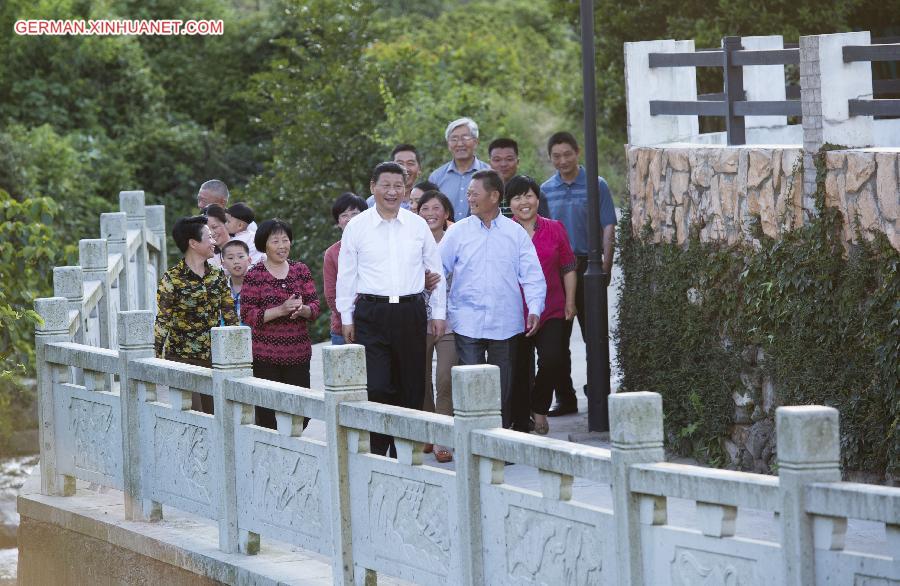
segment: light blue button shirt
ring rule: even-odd
[[[465,336],[478,339],[505,340],[523,332],[525,327],[522,291],[524,292],[529,314],[542,315],[546,293],[546,282],[535,248],[525,229],[511,219],[498,215],[491,223],[490,228],[486,228],[479,217],[471,216],[461,219],[449,228],[438,245],[445,273],[452,276],[452,284],[448,300],[448,317],[452,330]]]
[[[489,165],[476,157],[471,168],[463,174],[459,172],[454,159],[443,165],[429,175],[429,181],[437,185],[440,191],[449,198],[454,208],[455,222],[469,216],[469,206],[467,198],[467,189],[474,173],[482,170],[491,169]]]

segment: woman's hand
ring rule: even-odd
[[[568,301],[565,305],[565,319],[568,321],[572,321],[577,314],[577,309],[574,301],[570,303]]]
[[[303,300],[296,293],[286,300],[278,307],[280,315],[283,317],[288,317],[291,319],[295,319],[295,314],[303,305]]]

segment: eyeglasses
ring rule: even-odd
[[[464,135],[460,136],[452,136],[448,138],[448,144],[458,144],[462,142],[467,143],[475,139],[475,137],[471,135]]]

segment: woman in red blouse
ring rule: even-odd
[[[272,219],[261,223],[255,235],[254,243],[257,249],[266,253],[266,260],[252,266],[245,276],[241,296],[241,321],[252,328],[253,372],[256,377],[308,388],[310,384],[311,343],[308,332],[307,323],[315,319],[320,313],[319,301],[309,268],[302,262],[289,260],[292,232],[290,226],[282,220]],[[256,424],[275,429],[274,410],[257,407]]]
[[[537,212],[541,189],[531,177],[519,175],[510,179],[505,188],[506,194],[514,219],[522,225],[531,237],[544,273],[547,289],[544,310],[540,317],[540,328],[534,337],[520,336],[514,385],[514,428],[524,432],[527,424],[527,397],[530,397],[530,405],[534,420],[534,432],[545,436],[549,430],[547,415],[555,388],[564,388],[568,383],[569,374],[566,370],[567,330],[565,322],[573,319],[576,314],[575,296],[576,286],[576,259],[569,243],[567,231],[561,222],[539,216]],[[530,375],[534,362],[534,349],[538,354],[537,372],[531,387]]]

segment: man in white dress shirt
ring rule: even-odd
[[[446,293],[444,287],[436,287],[429,300],[433,319],[427,324],[423,287],[426,269],[443,276],[442,264],[435,241],[427,224],[420,216],[400,207],[406,191],[406,170],[395,162],[386,162],[375,166],[369,186],[375,197],[375,206],[355,216],[347,225],[342,234],[336,289],[336,307],[341,315],[343,335],[348,343],[361,343],[366,349],[368,396],[371,401],[417,409],[422,409],[425,390],[425,338],[427,325],[438,337],[444,334],[446,313]],[[384,455],[389,449],[394,456],[392,437],[372,433],[371,452]]]

